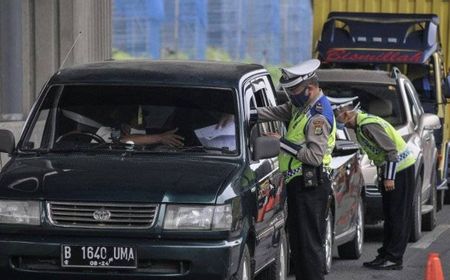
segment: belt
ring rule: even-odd
[[[295,175],[297,175],[301,176],[302,174],[302,168],[301,166],[295,169],[291,170],[290,170],[286,172],[285,171],[284,178],[287,179]],[[324,173],[331,174],[331,170],[333,170],[329,167],[325,167],[325,165],[322,169]]]

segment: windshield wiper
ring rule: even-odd
[[[181,147],[180,150],[183,151],[201,152],[214,151],[219,151],[223,154],[234,154],[235,152],[235,150],[229,150],[229,148],[228,147],[224,147],[218,148],[220,147],[201,146],[190,146],[186,147]]]
[[[116,149],[121,151],[125,150],[128,151],[139,151],[142,147],[142,145],[132,144],[120,142],[104,142],[106,143],[101,143],[94,145],[96,146],[91,146],[87,149],[92,150],[100,150],[105,148],[110,151],[114,151]]]

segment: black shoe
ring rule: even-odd
[[[379,264],[369,267],[377,270],[402,270],[403,268],[402,263],[400,262],[395,262],[385,259],[384,262],[383,262]]]
[[[375,266],[377,266],[385,262],[386,261],[385,257],[378,255],[375,259],[369,262],[365,262],[364,261],[363,266],[371,268]]]

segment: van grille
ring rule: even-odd
[[[47,202],[47,211],[51,224],[56,226],[67,227],[100,228],[148,228],[153,226],[158,210],[158,205],[154,204],[132,204],[110,203],[91,203],[69,202]]]

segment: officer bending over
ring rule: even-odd
[[[331,105],[319,87],[318,80],[315,70],[319,67],[320,63],[317,59],[312,59],[294,67],[283,69],[280,84],[289,96],[290,102],[274,107],[257,108],[258,121],[266,121],[277,120],[289,122],[287,133],[280,141],[281,152],[279,156],[280,169],[284,174],[287,185],[288,219],[288,228],[290,244],[294,262],[296,279],[317,280],[324,279],[325,265],[325,254],[324,245],[328,199],[331,192],[331,186],[327,170],[331,160],[331,155],[335,142],[335,123]]]
[[[354,109],[352,105],[357,96],[353,98],[330,98],[335,110],[335,115],[338,125],[342,124],[355,130],[357,141],[368,156],[378,168],[378,175],[382,197],[384,220],[384,231],[382,247],[378,249],[378,256],[372,261],[363,263],[364,266],[375,269],[396,270],[402,270],[402,259],[408,242],[411,225],[414,188],[414,169],[415,157],[403,139],[392,125],[378,116],[368,114],[358,110],[358,104]]]

